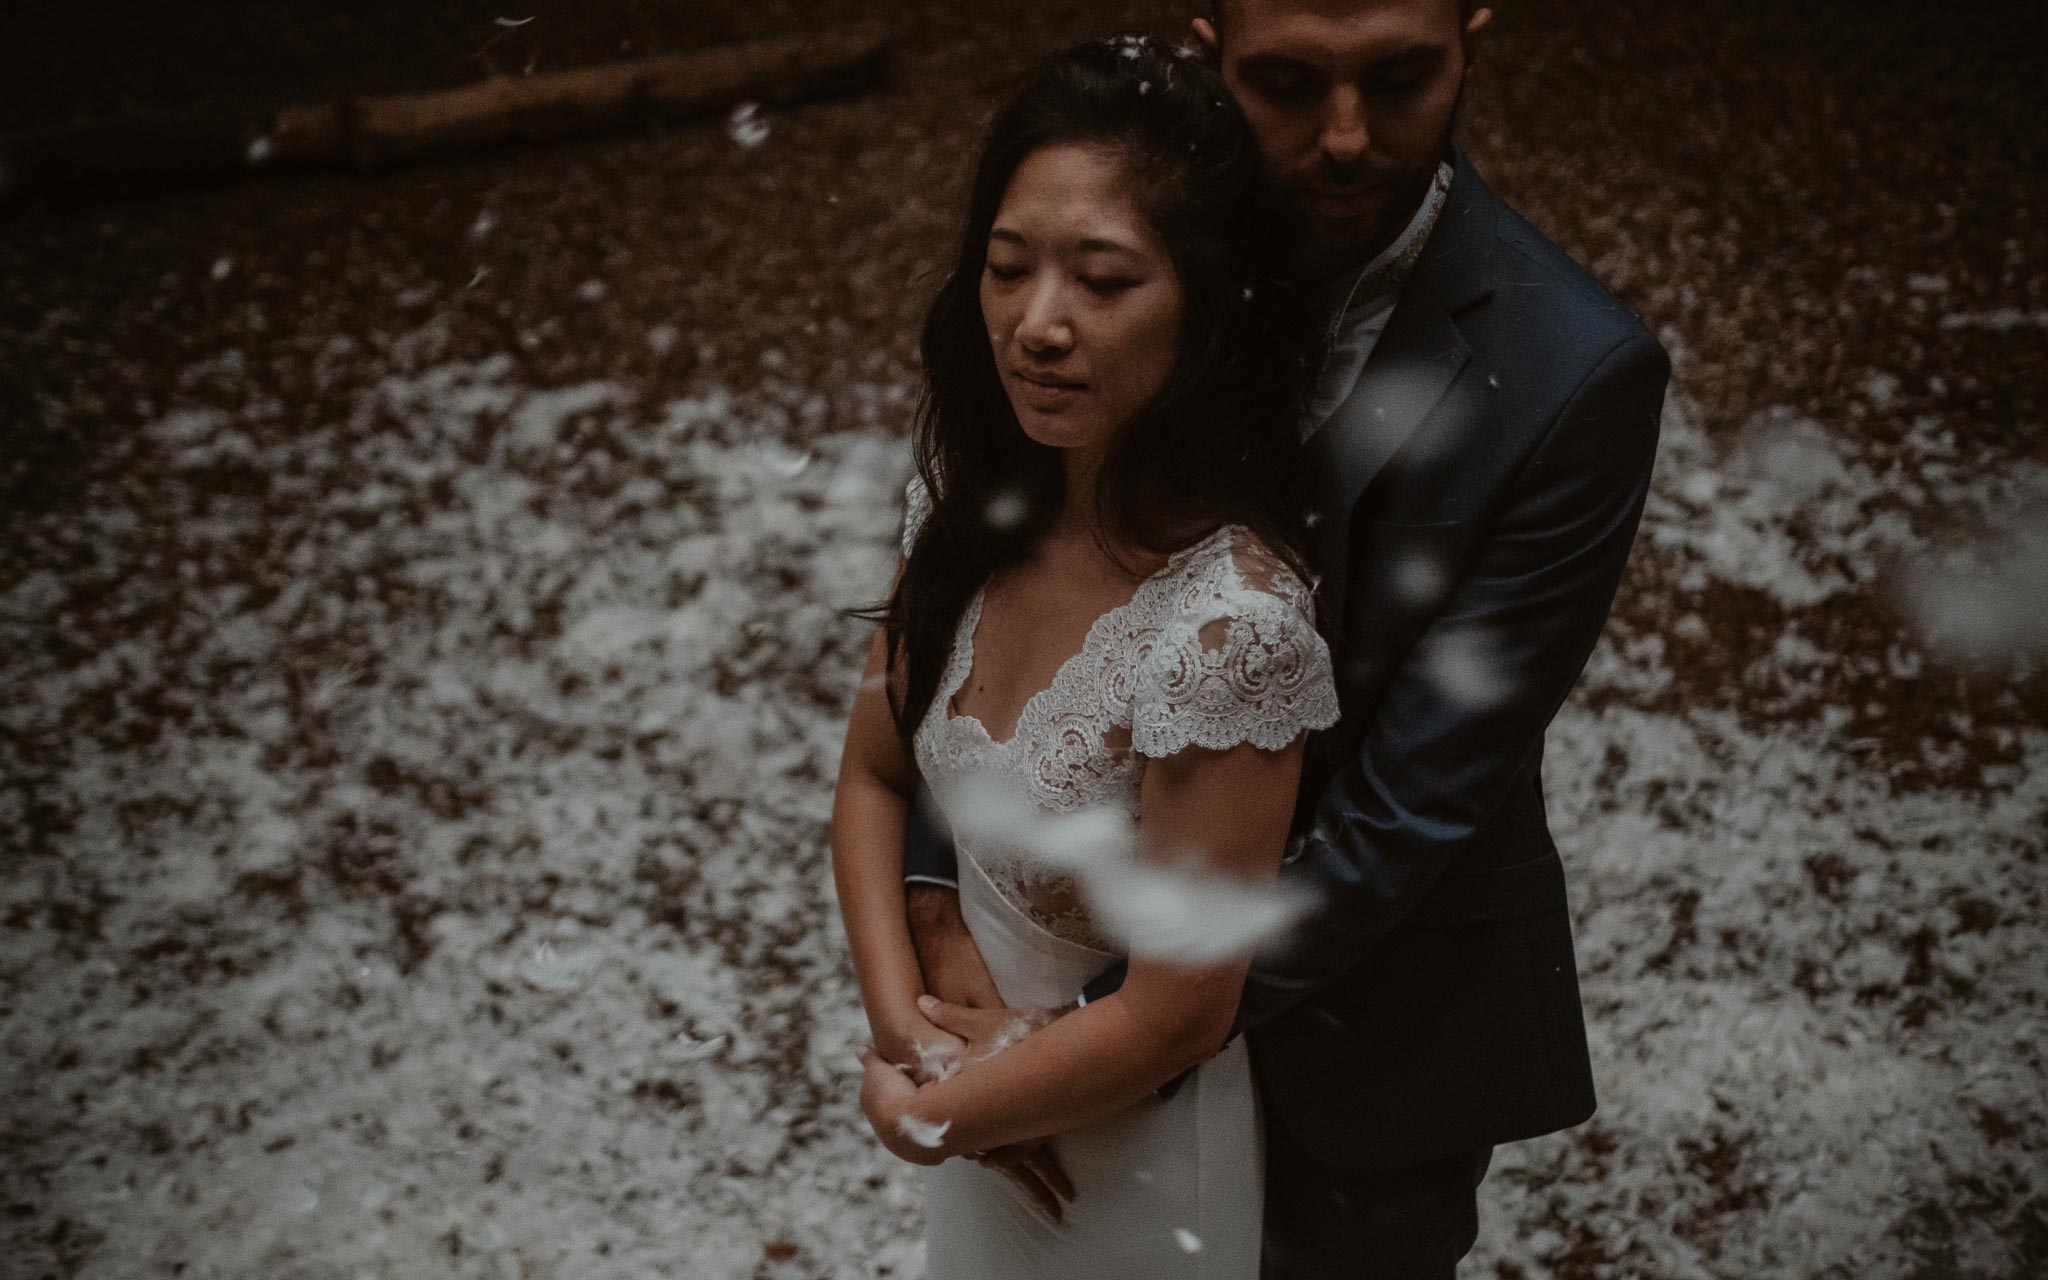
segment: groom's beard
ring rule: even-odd
[[[1304,279],[1323,279],[1365,264],[1393,243],[1414,217],[1430,187],[1440,164],[1448,160],[1465,89],[1461,86],[1435,146],[1429,149],[1427,162],[1391,180],[1389,196],[1384,206],[1362,227],[1331,228],[1310,218],[1311,231],[1298,261]],[[1317,175],[1317,181],[1332,187],[1346,187],[1372,175],[1368,164],[1345,169],[1325,166]]]

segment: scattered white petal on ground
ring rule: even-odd
[[[96,537],[123,557],[121,525],[180,492],[155,478],[231,461],[269,473],[286,502],[232,501],[148,535],[171,570],[133,576],[95,604],[90,574],[5,581],[0,617],[28,607],[91,642],[80,664],[37,646],[8,654],[7,772],[16,774],[16,742],[38,741],[50,797],[81,815],[34,874],[3,878],[0,913],[27,910],[31,928],[0,930],[0,964],[12,1010],[0,1108],[36,1116],[47,1072],[17,1069],[16,1044],[79,1053],[53,1080],[87,1099],[56,1127],[15,1134],[54,1154],[84,1142],[131,1150],[136,1130],[159,1124],[167,1148],[152,1188],[128,1197],[86,1275],[143,1275],[172,1253],[211,1275],[295,1274],[314,1255],[380,1274],[411,1274],[452,1220],[480,1274],[520,1256],[539,1274],[588,1274],[596,1221],[631,1255],[619,1274],[753,1274],[692,1222],[757,1222],[743,1182],[802,1161],[791,1190],[813,1204],[874,1203],[872,1225],[780,1217],[815,1246],[831,1238],[910,1273],[913,1186],[872,1140],[828,1059],[865,1032],[833,911],[824,836],[847,705],[868,633],[837,610],[878,596],[892,573],[894,507],[908,469],[894,385],[830,387],[835,431],[783,443],[776,399],[707,393],[641,411],[619,383],[522,384],[512,355],[414,366],[336,341],[337,401],[284,431],[234,410],[174,401],[124,443],[157,465],[84,516],[58,511],[33,538]],[[50,1202],[89,1206],[121,1193],[132,1167],[63,1157],[51,1164]],[[148,688],[192,689],[209,715],[134,738]],[[62,926],[74,900],[98,912],[99,943],[71,960]],[[122,629],[117,611],[152,593],[177,601],[162,628]],[[112,701],[91,730],[67,729],[67,709],[104,691]],[[565,475],[612,476],[569,501]],[[838,1107],[822,1117],[790,1103],[813,1092]],[[619,1206],[621,1187],[652,1187],[643,1206]],[[245,1124],[212,1104],[246,1099]],[[405,1210],[384,1222],[365,1197]]]
[[[526,964],[520,968],[521,977],[535,987],[549,991],[571,991],[587,986],[596,975],[596,971],[602,961],[598,955],[587,951],[559,952],[551,943],[544,943],[536,948]]]
[[[1873,404],[1881,408],[1890,406],[1896,399],[1900,386],[1900,380],[1895,376],[1885,373],[1872,373],[1864,382],[1864,392]]]
[[[1184,1227],[1177,1227],[1174,1232],[1176,1244],[1184,1253],[1193,1254],[1199,1252],[1204,1244],[1196,1233]]]
[[[697,1061],[711,1058],[729,1042],[729,1037],[722,1033],[699,1041],[684,1031],[678,1034],[677,1041],[679,1048],[677,1060],[687,1062]]]
[[[1941,318],[1940,327],[1947,331],[1977,329],[1999,332],[2010,332],[2018,329],[2048,327],[2048,311],[2025,312],[2017,308],[2007,307],[1984,312],[1950,314]]]

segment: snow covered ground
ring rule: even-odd
[[[445,360],[425,333],[329,421],[278,430],[279,404],[168,408],[81,508],[30,525],[33,564],[0,598],[9,631],[5,827],[28,835],[0,891],[0,1027],[10,1276],[916,1276],[921,1270],[914,1180],[869,1140],[850,1101],[860,1020],[831,901],[822,825],[864,629],[838,611],[876,596],[891,566],[909,388],[863,384],[645,403],[618,382],[523,386],[507,358]],[[1603,1109],[1586,1128],[1501,1152],[1488,1183],[1476,1275],[2008,1276],[2042,1255],[2045,1056],[2040,951],[2048,730],[2013,707],[1990,760],[1943,783],[1864,764],[1839,712],[1761,719],[1677,682],[1671,655],[1732,621],[1682,606],[1646,622],[1638,593],[1550,736],[1552,814],[1572,868]],[[1721,450],[1691,422],[1681,384],[1636,571],[1682,602],[1740,583],[1805,618],[1916,547],[1909,519],[1872,502],[1916,475],[1996,521],[2048,492],[2039,470],[1972,477],[1923,438],[1915,451],[1870,457],[1809,422],[1766,422],[1746,452]],[[1751,680],[1782,698],[1827,687],[1830,665],[1881,660],[1896,679],[1946,680],[1903,633],[1888,655],[1823,651],[1791,625]]]

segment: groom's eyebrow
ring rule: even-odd
[[[1434,71],[1448,59],[1448,50],[1442,46],[1431,44],[1417,44],[1401,51],[1375,60],[1373,64],[1376,68],[1424,73]]]
[[[1419,71],[1432,70],[1448,57],[1448,49],[1435,43],[1421,42],[1401,48],[1373,53],[1358,70],[1364,73],[1397,69]],[[1328,77],[1331,72],[1319,60],[1291,52],[1275,50],[1248,54],[1237,60],[1240,72],[1276,71]]]
[[[1245,55],[1237,60],[1239,70],[1253,70],[1320,71],[1315,63],[1308,59],[1283,52],[1269,52]]]

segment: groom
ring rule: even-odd
[[[1669,364],[1655,338],[1587,273],[1501,202],[1449,140],[1477,41],[1492,13],[1469,0],[1223,0],[1192,25],[1257,132],[1271,180],[1309,220],[1300,270],[1327,298],[1331,347],[1307,422],[1315,468],[1311,539],[1341,687],[1343,721],[1311,743],[1285,876],[1314,888],[1325,905],[1285,952],[1253,966],[1240,1011],[1261,1083],[1267,1120],[1266,1275],[1450,1277],[1477,1235],[1476,1193],[1495,1145],[1579,1124],[1595,1107],[1570,931],[1564,870],[1546,824],[1541,778],[1544,731],[1596,644],[1647,494]],[[960,919],[950,852],[928,827],[915,828],[904,854],[913,929],[931,992],[955,1005],[990,1003],[986,974]],[[933,1019],[973,1038],[994,1015],[941,1005]],[[1012,1165],[1013,1177],[1050,1186],[1063,1179],[1042,1151]],[[1088,994],[1112,991],[1122,975],[1110,972]]]

